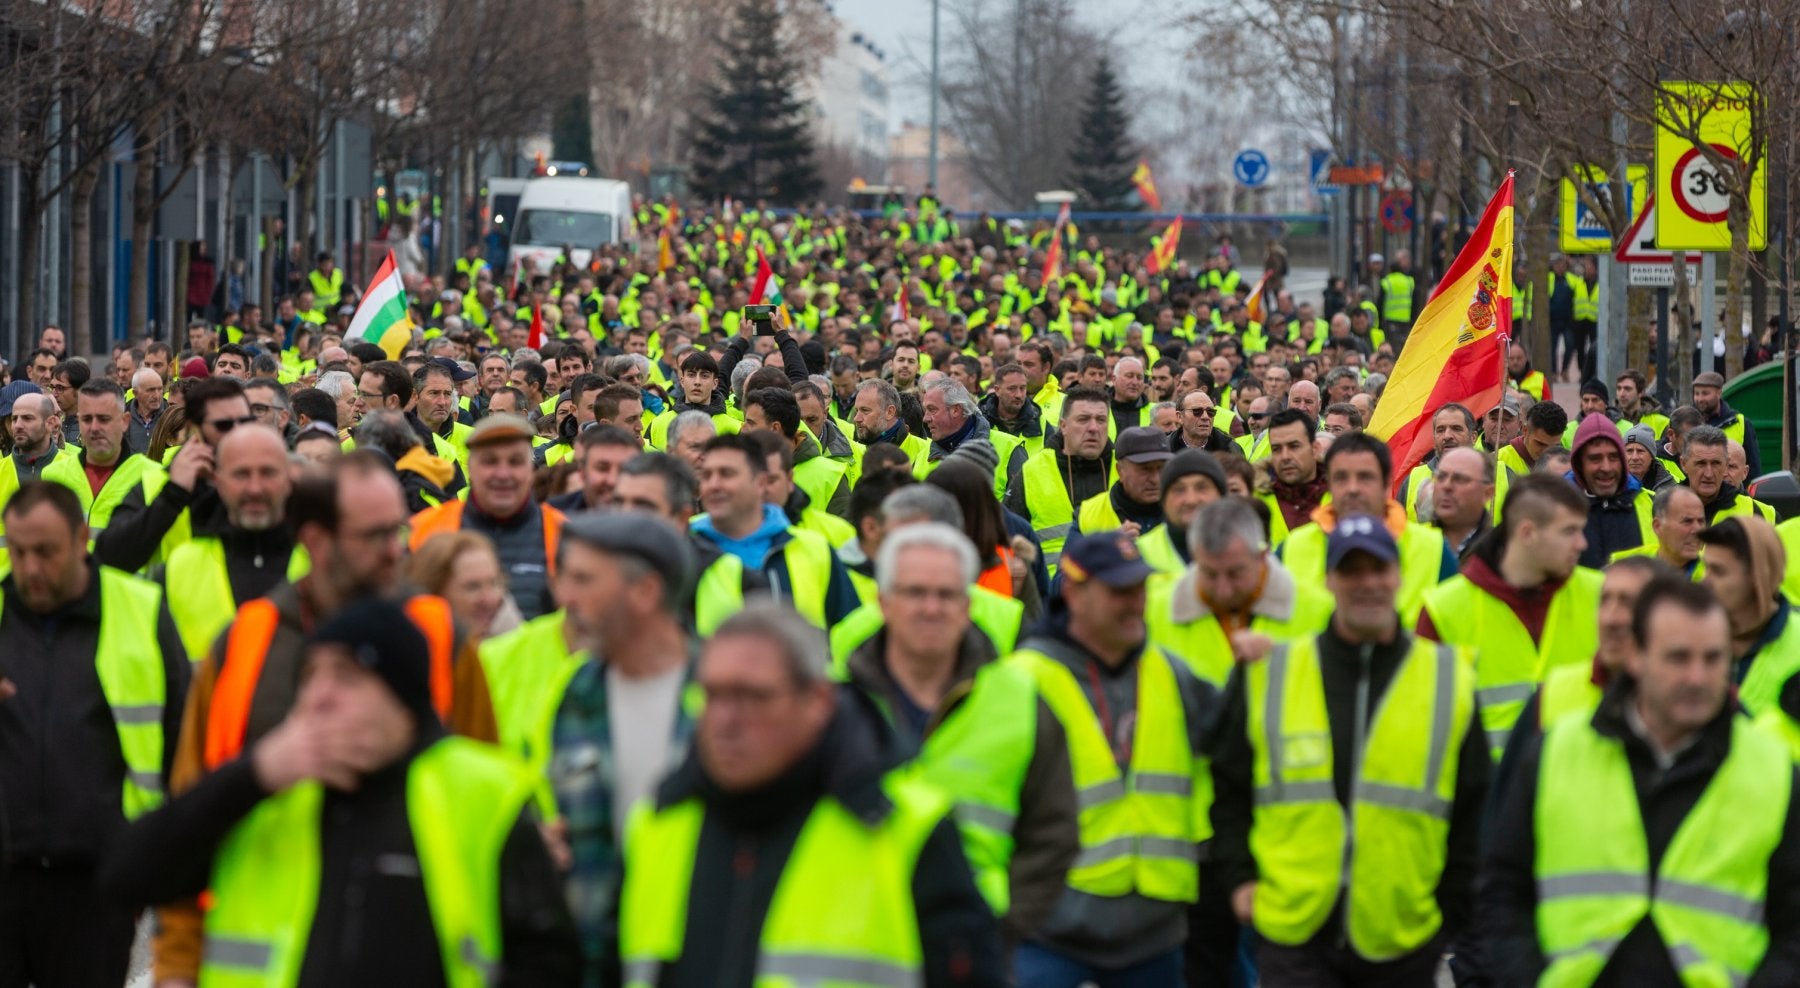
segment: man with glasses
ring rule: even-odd
[[[195,668],[181,732],[170,775],[170,792],[178,795],[247,751],[284,720],[295,702],[306,641],[316,628],[348,604],[368,597],[394,597],[399,586],[407,517],[399,481],[376,453],[363,451],[348,453],[329,470],[296,482],[286,519],[312,563],[305,577],[276,585],[267,595],[244,603]],[[399,594],[406,612],[428,641],[434,709],[451,732],[485,742],[498,739],[486,678],[472,639],[456,624],[442,597]],[[158,983],[196,981],[204,948],[201,914],[196,902],[188,901],[159,908],[154,968]]]
[[[285,387],[274,378],[255,378],[245,385],[245,394],[250,404],[251,414],[262,424],[272,429],[285,438],[291,438],[290,422],[291,416],[288,396]]]
[[[1267,436],[1269,422],[1272,416],[1273,400],[1265,394],[1252,399],[1248,404],[1242,416],[1246,427],[1246,433],[1233,440],[1245,457],[1253,462],[1267,457],[1270,451]]]
[[[79,422],[77,408],[77,392],[91,377],[91,370],[85,361],[77,359],[61,362],[54,368],[51,382],[45,389],[56,401],[62,426],[62,442],[71,445],[79,444],[80,439]]]
[[[1182,396],[1178,405],[1180,412],[1180,427],[1168,437],[1168,445],[1175,453],[1185,449],[1202,449],[1216,454],[1231,449],[1233,444],[1223,430],[1213,428],[1218,412],[1214,399],[1203,389],[1197,389]]]
[[[822,634],[788,608],[759,603],[733,617],[706,643],[694,675],[706,699],[687,756],[631,824],[617,909],[619,960],[641,983],[699,984],[760,955],[764,976],[816,983],[1003,984],[1006,978],[996,922],[970,875],[948,799],[908,773],[893,774],[876,740],[884,730],[874,704],[833,684]],[[855,913],[821,911],[819,897],[776,894],[782,888],[830,890],[827,897],[866,905]],[[808,930],[804,946],[784,931]]]
[[[193,531],[224,524],[225,509],[212,482],[216,445],[235,427],[256,422],[241,384],[232,378],[208,377],[191,383],[186,392],[185,412],[188,422],[181,444],[168,464],[169,482],[148,502],[143,487],[129,493],[114,512],[110,525],[95,540],[94,553],[104,564],[131,572],[139,571],[189,539]]]

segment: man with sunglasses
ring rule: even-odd
[[[212,482],[217,444],[234,428],[256,422],[242,384],[233,378],[212,376],[194,382],[186,389],[185,412],[188,422],[181,445],[169,464],[169,480],[152,499],[146,499],[141,487],[129,493],[114,512],[109,526],[95,538],[94,555],[104,564],[130,572],[141,570],[189,540],[196,529],[204,531],[227,524],[226,508]]]
[[[1232,448],[1231,438],[1222,430],[1214,427],[1218,412],[1214,399],[1203,389],[1197,389],[1181,396],[1178,403],[1180,414],[1180,427],[1169,436],[1169,446],[1175,453],[1187,448],[1203,449],[1216,454]]]
[[[1266,395],[1260,395],[1248,402],[1242,417],[1246,430],[1245,434],[1235,438],[1234,442],[1248,459],[1253,461],[1267,457],[1269,450],[1267,439],[1267,429],[1272,416],[1273,400]]]

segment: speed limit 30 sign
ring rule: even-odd
[[[1718,165],[1740,168],[1758,135],[1751,134],[1752,108],[1757,97],[1754,87],[1741,83],[1665,82],[1658,110],[1655,187],[1668,203],[1656,215],[1655,241],[1657,248],[1694,251],[1723,251],[1731,249],[1730,193],[1737,176],[1720,173]],[[1759,166],[1748,176],[1748,249],[1760,251],[1766,244],[1767,218],[1767,180],[1760,153],[1753,156]]]

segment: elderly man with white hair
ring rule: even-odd
[[[917,749],[920,772],[957,804],[959,828],[978,887],[1016,940],[1031,937],[1060,900],[1065,877],[1080,851],[1079,810],[1063,727],[1024,670],[999,662],[994,643],[972,622],[970,589],[979,569],[976,550],[960,529],[935,521],[909,525],[886,537],[876,559],[881,627],[849,655],[844,668],[850,683],[876,698],[910,748]],[[995,725],[1012,734],[1011,744],[993,746]]]
[[[125,441],[126,448],[132,452],[143,453],[148,449],[149,437],[167,406],[163,393],[163,380],[157,372],[148,368],[142,368],[133,375],[130,382],[133,395],[127,403],[127,425]]]
[[[1152,416],[1151,403],[1145,393],[1147,381],[1143,362],[1135,357],[1126,356],[1119,359],[1113,368],[1111,390],[1111,410],[1109,437],[1116,437],[1119,432],[1127,428],[1150,425]]]
[[[1018,437],[993,431],[979,411],[975,399],[960,382],[945,376],[925,384],[921,398],[924,422],[931,437],[929,462],[940,462],[959,449],[971,446],[970,453],[975,453],[984,445],[992,449],[996,490],[1002,494],[1023,463],[1025,453]]]

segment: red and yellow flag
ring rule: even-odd
[[[1514,249],[1514,180],[1510,170],[1472,235],[1427,302],[1412,329],[1367,431],[1387,442],[1393,455],[1395,491],[1410,471],[1432,451],[1431,417],[1447,402],[1462,403],[1479,417],[1503,397],[1506,347],[1512,332],[1511,296]]]
[[[669,229],[665,229],[658,234],[658,273],[664,273],[675,265],[671,242],[671,237]]]
[[[1182,228],[1182,217],[1177,215],[1160,238],[1156,240],[1146,262],[1146,267],[1151,274],[1157,274],[1172,268],[1175,262]]]
[[[1265,270],[1264,274],[1251,290],[1246,300],[1245,306],[1250,322],[1261,323],[1265,321],[1267,316],[1265,300],[1265,293],[1268,281],[1272,274],[1271,270]]]
[[[1059,211],[1047,250],[1040,282],[1046,286],[1061,277],[1062,271],[1061,262],[1062,244],[1065,228],[1070,224],[1070,205],[1065,201]]]
[[[1132,176],[1132,180],[1138,191],[1142,200],[1152,212],[1160,213],[1162,209],[1160,198],[1152,177],[1151,169],[1145,160],[1140,160]]]

